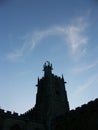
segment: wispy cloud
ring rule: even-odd
[[[21,57],[27,53],[24,52],[28,52],[31,51],[45,38],[49,36],[54,36],[52,35],[58,36],[64,39],[65,39],[65,45],[69,46],[70,50],[71,50],[72,54],[76,54],[76,52],[79,53],[83,53],[85,48],[85,46],[88,42],[88,39],[86,35],[84,35],[86,31],[87,23],[84,19],[86,18],[79,18],[74,21],[76,22],[73,22],[70,24],[63,26],[56,26],[49,28],[45,30],[37,31],[35,31],[31,34],[24,36],[24,42],[23,46],[19,49],[17,49],[7,55],[7,59],[14,60]]]
[[[23,57],[25,50],[26,49],[25,44],[21,47],[22,48],[17,49],[12,52],[7,54],[6,57],[8,59],[13,61],[21,57]]]
[[[83,18],[78,18],[80,19],[77,19],[75,23],[72,24],[67,26],[66,31],[66,33],[67,37],[66,35],[67,42],[68,42],[73,54],[79,53],[77,54],[81,53],[79,52],[83,53],[85,48],[85,46],[88,42],[88,39],[86,35],[84,35],[86,31],[87,25],[88,25],[84,20]]]
[[[6,58],[14,61],[15,60],[18,58],[22,57],[23,55],[23,54],[21,50],[16,50],[13,52],[9,53],[6,57]]]
[[[82,94],[83,94],[84,91],[87,91],[85,90],[93,86],[93,84],[98,78],[98,74],[96,75],[95,75],[89,78],[83,85],[79,86],[78,87],[74,92],[72,95],[72,100],[73,98],[77,98]]]
[[[92,69],[98,65],[98,61],[95,62],[87,65],[82,65],[78,67],[77,65],[74,69],[73,67],[71,71],[73,72],[71,73],[77,74],[78,73],[87,71]]]
[[[71,93],[73,94],[70,95],[70,100],[71,104],[70,105],[71,109],[73,109],[82,105],[83,104],[88,102],[89,101],[85,101],[87,100],[83,98],[86,93],[86,98],[87,96],[86,92],[90,92],[90,89],[93,89],[90,87],[93,87],[95,82],[97,81],[98,77],[98,75],[96,75],[91,77],[86,81],[86,82],[81,85],[77,86],[79,87],[74,87],[77,88],[73,90],[75,91]]]

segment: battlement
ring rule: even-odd
[[[5,111],[5,110],[0,108],[0,116],[4,116],[9,117],[19,118],[20,116],[18,113],[9,111]]]
[[[75,108],[75,110],[70,110],[72,111],[76,112],[74,111],[78,112],[82,111],[93,110],[98,109],[98,98],[94,99],[96,100],[90,101],[86,104],[84,104],[79,107]]]
[[[30,120],[35,121],[35,110],[34,112],[35,108],[32,108],[30,109],[24,113],[19,115],[21,116],[20,117],[24,119],[25,120]]]

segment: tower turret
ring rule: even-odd
[[[51,65],[49,61],[46,61],[44,65],[43,66],[44,76],[48,76],[52,74],[52,69],[53,71],[52,65],[52,63]]]

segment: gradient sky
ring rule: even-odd
[[[44,62],[48,60],[52,63],[54,68],[53,73],[59,76],[64,75],[65,81],[67,81],[66,87],[70,106],[70,109],[73,109],[85,103],[98,97],[98,35],[98,0],[0,0],[0,108],[7,110],[15,111],[19,113],[23,113],[34,106],[36,98],[36,87],[38,75],[41,78],[43,75],[43,70],[42,72]]]

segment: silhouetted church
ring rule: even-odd
[[[12,113],[9,111],[6,112],[2,109],[0,109],[0,130],[98,130],[98,99],[97,99],[94,101],[89,102],[89,103],[77,108],[74,110],[70,110],[69,107],[69,103],[67,97],[67,93],[65,87],[65,82],[62,74],[62,78],[57,76],[52,73],[52,64],[49,63],[51,62],[46,62],[43,67],[44,75],[41,79],[38,78],[37,88],[36,103],[34,107],[23,114],[19,115],[17,114],[19,113]]]

